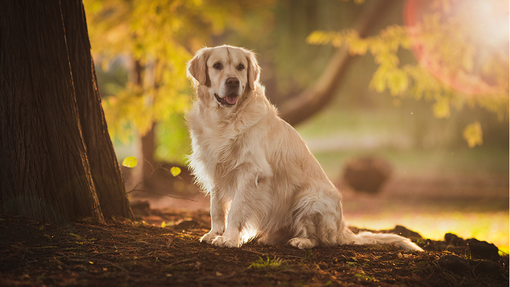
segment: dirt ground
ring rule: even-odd
[[[88,219],[64,226],[45,224],[6,214],[0,215],[0,286],[277,286],[357,286],[361,285],[376,286],[398,285],[409,286],[508,286],[508,255],[499,256],[496,247],[471,240],[464,240],[453,235],[446,235],[446,241],[433,241],[421,238],[417,234],[402,227],[392,231],[414,239],[426,252],[405,252],[389,245],[381,246],[354,246],[320,247],[305,251],[296,249],[286,245],[266,246],[249,243],[238,249],[217,248],[199,242],[199,237],[208,231],[210,218],[206,211],[151,210],[147,204],[139,203],[133,207],[139,221],[117,219],[101,225]],[[161,220],[168,224],[162,228]]]
[[[192,187],[166,177],[167,181],[159,179],[152,183],[146,181],[146,186],[137,186],[138,193],[130,193],[136,221],[114,219],[103,225],[88,219],[62,226],[42,223],[11,215],[0,214],[0,286],[328,286],[386,286],[391,285],[414,286],[509,286],[509,254],[499,255],[497,247],[482,240],[464,239],[448,233],[443,241],[433,241],[403,227],[398,226],[390,231],[410,238],[425,250],[425,252],[405,252],[390,245],[378,246],[352,246],[320,247],[304,251],[286,245],[264,246],[251,242],[238,249],[218,248],[199,242],[200,237],[208,231],[210,224],[207,199],[196,190],[183,194],[175,191],[170,197],[162,194],[171,186],[188,190]],[[347,213],[395,211],[397,205],[412,208],[434,205],[441,209],[458,208],[458,204],[473,206],[486,206],[491,210],[508,210],[508,177],[491,179],[471,177],[440,179],[407,178],[392,180],[376,198],[346,190],[343,194]],[[411,197],[408,190],[415,190]],[[189,199],[175,199],[182,196]]]

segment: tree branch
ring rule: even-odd
[[[297,96],[285,101],[282,105],[278,107],[280,117],[292,125],[297,125],[322,109],[333,99],[336,91],[341,81],[345,76],[354,58],[349,55],[348,47],[343,47],[338,49],[321,76],[311,87],[307,89]],[[358,31],[360,37],[366,37],[369,30],[384,13],[390,7],[394,6],[396,1],[373,1],[369,4],[365,4],[366,6],[362,12],[353,28]]]

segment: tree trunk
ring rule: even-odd
[[[117,216],[132,217],[119,164],[111,140],[107,131],[107,126],[103,110],[101,106],[101,100],[98,88],[94,63],[90,52],[91,50],[86,23],[85,13],[82,3],[78,6],[72,1],[62,1],[62,9],[66,31],[67,41],[72,72],[79,110],[81,126],[89,160],[92,176],[97,192],[102,211],[105,217]]]
[[[157,163],[155,158],[156,142],[156,123],[153,123],[151,128],[143,135],[141,136],[140,141],[140,154],[141,162],[140,162],[142,169],[141,181],[143,181],[145,187],[150,187],[151,176],[157,166]]]
[[[349,55],[348,47],[341,47],[335,54],[319,79],[310,87],[297,96],[290,99],[282,103],[278,108],[280,116],[291,125],[296,125],[307,119],[321,110],[333,99],[336,91],[349,68],[354,58]],[[366,5],[354,27],[358,32],[361,37],[365,37],[369,30],[381,15],[397,1],[382,1],[376,0]]]
[[[153,123],[149,130],[147,130],[144,134],[138,133],[140,138],[139,141],[138,162],[139,167],[133,172],[131,180],[131,186],[136,186],[138,191],[133,194],[138,195],[140,191],[145,190],[151,187],[151,177],[157,165],[155,158],[156,142],[156,123]],[[154,68],[144,63],[139,59],[133,59],[133,68],[130,77],[131,77],[130,81],[141,90],[145,91],[145,85],[154,85],[154,88],[157,88],[155,79],[151,78],[156,76],[149,76],[148,83],[147,82],[147,76],[146,72],[150,74],[156,72],[149,69]]]
[[[107,131],[97,93],[94,70],[92,65],[83,8],[81,1],[15,1],[3,1],[0,13],[0,118],[2,161],[0,165],[0,211],[17,214],[43,221],[61,223],[83,217],[93,217],[102,221],[103,215],[132,216],[125,194],[119,192],[123,185],[116,160],[111,157],[114,153]]]

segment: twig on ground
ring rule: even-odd
[[[198,258],[194,257],[193,258],[185,259],[171,263],[171,264],[168,265],[171,266],[186,262],[195,260]]]
[[[264,256],[268,254],[267,253],[263,253],[251,250],[245,249],[244,251],[260,255]]]
[[[57,254],[66,257],[68,260],[78,262],[85,262],[100,261],[111,265],[118,268],[124,272],[127,273],[129,273],[130,272],[126,269],[114,263],[107,260],[101,259],[75,259],[68,256],[62,253],[58,252],[55,253]]]

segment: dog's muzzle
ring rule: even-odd
[[[239,97],[239,86],[240,84],[238,79],[234,77],[230,77],[228,78],[227,78],[225,83],[227,94],[224,98],[221,98],[218,94],[214,94],[216,100],[217,100],[220,105],[228,107],[232,106],[236,104]]]

